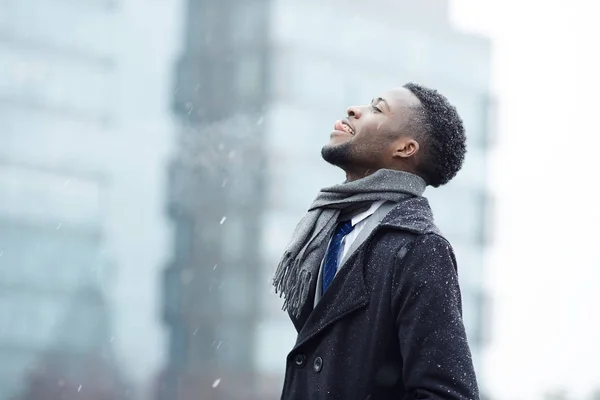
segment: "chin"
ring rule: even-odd
[[[347,141],[341,143],[332,140],[326,145],[322,147],[321,154],[323,159],[327,162],[338,167],[343,168],[351,164],[351,147],[349,142]]]

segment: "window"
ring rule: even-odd
[[[254,205],[261,201],[262,194],[259,186],[261,183],[261,177],[257,174],[263,173],[258,169],[248,165],[244,167],[244,165],[239,165],[239,167],[230,174],[230,179],[227,183],[229,198],[228,204],[232,208],[237,208],[241,206]]]
[[[95,2],[67,1],[40,2],[33,0],[12,0],[10,4],[10,9],[6,8],[8,16],[7,21],[9,25],[7,30],[23,40],[34,41],[47,44],[49,47],[61,49],[76,49],[84,53],[103,54],[108,54],[112,53],[117,42],[118,32],[115,28],[116,24],[115,14],[111,12],[106,12],[106,8],[99,8],[100,1]]]
[[[0,298],[0,341],[6,344],[20,345],[40,349],[46,348],[51,342],[55,333],[57,325],[64,312],[63,297],[42,297],[33,295],[29,293],[5,292]]]
[[[98,225],[101,219],[101,203],[102,187],[99,181],[80,179],[74,176],[38,169],[10,165],[0,167],[0,192],[4,195],[0,196],[0,216],[8,216],[38,223],[60,224],[64,225],[93,227]]]
[[[264,151],[261,147],[259,142],[262,136],[261,126],[256,125],[256,121],[261,117],[253,116],[235,122],[231,129],[232,132],[244,132],[237,139],[237,144],[229,153],[226,167],[227,169],[227,179],[222,185],[225,193],[228,198],[228,207],[234,209],[239,207],[257,203],[261,192],[259,186],[262,176],[262,172],[261,168],[264,163]]]
[[[257,98],[263,90],[264,85],[263,76],[263,65],[260,53],[254,51],[244,55],[239,61],[237,73],[237,90],[241,98],[245,100],[252,100],[257,101]]]
[[[61,109],[67,109],[68,111],[102,115],[110,110],[112,95],[112,71],[107,66],[87,61],[83,59],[46,54],[38,51],[28,51],[24,49],[18,52],[13,51],[11,47],[5,46],[0,46],[0,96],[11,100],[37,104],[47,107]]]
[[[488,321],[491,320],[489,314],[490,310],[488,297],[479,288],[463,288],[462,292],[463,304],[463,317],[468,337],[472,345],[476,347],[479,347],[485,344],[487,340],[486,334],[489,330]]]
[[[254,300],[251,296],[250,286],[252,282],[249,281],[248,272],[244,266],[237,265],[234,267],[226,267],[222,275],[222,286],[219,293],[222,295],[221,302],[223,309],[225,315],[231,317],[247,315],[251,310]]]
[[[285,210],[269,207],[265,212],[262,223],[262,234],[261,243],[259,247],[263,252],[261,256],[266,265],[277,266],[282,255],[292,236],[294,228],[304,213],[300,210],[294,213]]]
[[[83,352],[99,348],[110,340],[109,331],[108,315],[103,294],[97,288],[90,286],[84,286],[68,294],[54,332],[55,338],[54,340],[57,345]]]
[[[228,319],[219,324],[216,337],[216,340],[221,343],[217,352],[218,359],[222,365],[235,369],[245,369],[252,363],[254,326],[248,324],[241,320]]]
[[[100,120],[92,118],[70,118],[68,115],[41,110],[33,113],[30,107],[14,104],[5,106],[0,109],[0,126],[3,136],[3,146],[1,150],[4,154],[18,154],[27,159],[34,160],[48,160],[50,154],[53,159],[76,159],[81,156],[82,151],[90,152],[102,143],[110,132]],[[68,185],[77,181],[64,176],[63,184],[68,181]],[[90,156],[101,157],[101,152]],[[31,146],[31,143],[36,143],[36,146]],[[81,148],[84,142],[86,147]]]
[[[200,26],[200,37],[205,38],[206,43],[212,44],[215,42],[215,38],[218,32],[220,32],[220,23],[223,6],[215,1],[205,1],[201,2],[191,2],[190,7],[193,15],[200,15],[202,19],[196,23]],[[191,29],[188,29],[188,35],[195,31]],[[189,42],[196,42],[196,40],[189,38]]]
[[[268,12],[267,6],[268,2],[264,0],[242,0],[236,2],[231,13],[231,31],[233,42],[239,47],[251,46],[257,44],[264,36],[267,20],[266,16]]]
[[[185,215],[177,218],[175,224],[175,241],[174,245],[175,249],[175,257],[185,265],[193,257],[193,251],[195,235],[194,228],[195,224],[193,219]]]
[[[227,217],[227,220],[222,225],[223,234],[221,242],[223,258],[230,262],[239,262],[243,260],[246,246],[245,243],[252,238],[247,235],[251,233],[246,231],[246,227],[244,215],[238,214],[234,214]]]
[[[276,375],[285,365],[285,361],[280,355],[289,353],[289,349],[293,348],[296,340],[297,334],[292,325],[287,321],[280,318],[265,320],[257,327],[256,344],[256,354],[260,355],[256,360],[259,369]]]
[[[23,311],[27,312],[27,322],[26,328],[32,344],[39,348],[45,347],[55,337],[60,320],[65,310],[65,306],[62,301],[62,297],[50,298],[35,297],[31,296],[23,303],[28,305],[28,309]]]
[[[210,224],[204,223],[198,227],[197,232],[199,235],[199,240],[194,240],[194,246],[202,251],[218,253],[220,245],[222,241],[222,233],[219,228],[222,226],[216,225],[220,222],[216,218],[211,220],[210,219]],[[214,217],[218,217],[224,213],[222,209],[212,210],[206,209],[207,214],[211,212]],[[227,220],[227,216],[225,215],[220,217],[224,224]],[[198,250],[194,249],[196,253]]]
[[[172,365],[177,366],[185,366],[187,363],[189,350],[188,337],[189,336],[186,327],[181,324],[177,323],[171,325],[170,333],[171,335],[169,344],[170,346],[170,354],[171,360]]]
[[[488,144],[490,126],[489,121],[492,105],[490,97],[488,94],[465,87],[457,88],[444,88],[440,87],[439,89],[457,109],[458,113],[462,117],[467,136],[468,143],[478,148],[482,148]]]
[[[450,185],[438,189],[428,195],[436,221],[443,232],[448,235],[451,242],[454,240],[464,240],[472,244],[481,245],[484,239],[484,224],[483,215],[485,204],[485,199],[484,192],[478,188],[468,188],[450,184]]]
[[[0,282],[8,285],[13,284],[26,285],[36,289],[70,290],[76,287],[80,282],[94,280],[101,261],[100,254],[101,250],[100,244],[95,238],[75,232],[58,232],[54,229],[30,227],[15,225],[4,224],[0,229],[0,246],[3,250],[3,254],[0,260]]]
[[[181,313],[182,303],[182,290],[180,269],[176,269],[172,265],[165,270],[163,278],[163,317],[170,321],[174,321],[177,316]]]
[[[16,391],[22,388],[21,384],[23,379],[39,359],[39,353],[32,349],[4,346],[2,352],[2,356],[0,359],[0,398],[5,399],[10,399],[15,398]]]
[[[187,343],[173,335],[171,341],[180,340],[183,344],[178,344],[172,343],[172,346],[176,346],[178,351],[184,351],[185,354],[177,354],[175,358],[176,364],[185,366],[182,361],[189,363],[190,369],[206,368],[208,363],[213,367],[213,361],[216,353],[218,353],[222,345],[221,340],[217,336],[215,330],[216,322],[209,319],[203,319],[196,326],[191,325],[191,331],[186,337]],[[182,327],[176,326],[176,329],[182,329]]]
[[[463,240],[453,240],[451,244],[455,253],[458,265],[458,274],[461,285],[480,287],[483,283],[484,257],[484,249],[480,246],[469,243]]]

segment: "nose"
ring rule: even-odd
[[[356,106],[352,106],[347,109],[347,115],[352,118],[359,119],[361,116],[360,108]]]

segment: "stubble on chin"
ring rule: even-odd
[[[334,145],[328,144],[323,147],[321,151],[322,158],[327,162],[333,165],[341,168],[345,168],[351,164],[351,150],[350,143],[346,142],[347,143],[338,144]]]

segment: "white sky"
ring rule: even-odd
[[[488,34],[494,40],[494,90],[500,102],[498,133],[490,182],[496,197],[495,242],[489,257],[487,279],[494,302],[491,331],[492,341],[487,352],[484,381],[496,400],[538,400],[547,391],[566,388],[576,400],[584,400],[594,387],[600,389],[600,254],[600,234],[600,193],[597,189],[600,136],[597,121],[600,111],[598,96],[600,88],[600,44],[599,2],[592,0],[558,1],[546,0],[453,0],[453,17],[460,26]]]

